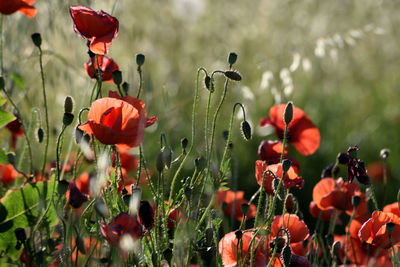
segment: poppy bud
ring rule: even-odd
[[[279,183],[280,183],[280,179],[276,178],[273,181],[273,190],[276,195],[277,193],[277,198],[278,196],[279,200],[283,200],[285,197],[285,192],[283,188],[283,185],[281,185],[279,192],[277,192]]]
[[[137,54],[136,57],[136,63],[139,67],[143,65],[145,61],[145,56],[142,54]]]
[[[66,126],[70,125],[73,121],[74,119],[74,115],[71,113],[64,113],[63,120],[63,124]]]
[[[36,134],[37,132],[36,138],[37,136],[37,141],[40,143],[42,143],[44,136],[44,132],[42,128],[40,127],[38,128]]]
[[[83,137],[84,133],[84,132],[77,127],[76,126],[75,133],[75,141],[78,145],[81,141]]]
[[[113,80],[116,85],[120,85],[122,82],[122,72],[118,70],[114,70],[116,71],[112,72],[112,76]]]
[[[351,200],[353,207],[356,208],[358,207],[361,201],[361,197],[357,195],[353,195]]]
[[[342,152],[338,154],[337,157],[337,161],[338,163],[343,165],[348,163],[349,159],[348,155],[345,153]]]
[[[171,166],[172,158],[172,150],[168,147],[163,147],[162,150],[162,156],[164,164],[167,168],[168,170]]]
[[[77,186],[76,185],[75,181],[72,181],[69,185],[69,204],[74,208],[80,208],[84,202],[88,201],[88,196],[81,193],[81,192]]]
[[[242,238],[243,234],[244,233],[240,230],[237,230],[235,233],[236,238],[239,240]]]
[[[226,77],[234,81],[241,81],[242,77],[241,76],[238,72],[234,71],[225,71],[224,73]]]
[[[211,86],[211,77],[207,75],[204,80],[205,87],[212,92],[214,92],[214,87],[213,83]]]
[[[298,203],[296,198],[291,193],[286,196],[285,205],[287,212],[293,214],[297,212],[298,208]]]
[[[199,157],[201,158],[196,158],[195,161],[195,167],[197,168],[198,172],[201,172],[206,166],[206,161],[204,157]]]
[[[59,181],[57,187],[57,191],[59,195],[64,195],[67,191],[69,187],[69,185],[68,181],[64,180],[60,180],[62,181]]]
[[[335,241],[337,242],[334,242],[332,246],[331,251],[332,256],[334,256],[338,258],[340,257],[341,244],[340,241]]]
[[[281,254],[281,258],[283,263],[283,266],[287,267],[289,266],[291,262],[292,252],[290,246],[286,245],[283,249]]]
[[[165,167],[163,158],[164,156],[163,157],[163,152],[161,151],[157,153],[156,160],[156,168],[158,172],[162,172],[164,168]]]
[[[26,233],[24,229],[22,228],[16,228],[14,231],[16,237],[18,241],[23,242],[25,242],[27,237],[26,238]]]
[[[282,168],[283,172],[287,172],[291,166],[292,163],[291,160],[287,159],[284,159],[282,162]]]
[[[380,154],[381,158],[385,160],[389,156],[390,152],[390,150],[385,148],[386,149],[382,149],[380,152]]]
[[[389,238],[392,234],[395,228],[395,224],[391,222],[387,222],[389,223],[386,223],[386,229],[389,236]]]
[[[40,33],[35,33],[31,35],[32,40],[35,46],[40,47],[42,42],[42,39]]]
[[[238,57],[236,53],[232,52],[230,54],[229,52],[228,58],[228,62],[231,67],[237,60],[237,56]]]
[[[139,212],[139,217],[142,224],[149,230],[153,228],[154,224],[154,211],[149,202],[144,200],[143,199],[140,203]]]
[[[122,87],[126,95],[128,95],[129,88],[129,84],[126,82],[125,81],[122,85]]]
[[[185,138],[181,139],[181,146],[183,150],[185,150],[188,144],[188,140],[185,136]]]
[[[247,204],[242,204],[241,206],[241,210],[244,215],[246,215],[248,213],[249,209],[250,206]]]
[[[284,121],[286,125],[289,125],[293,118],[293,102],[291,101],[289,101],[286,106],[284,112]]]
[[[64,104],[64,112],[67,113],[72,113],[73,111],[74,103],[72,102],[74,102],[72,97],[71,96],[67,96],[65,99]]]
[[[0,78],[0,88],[2,91],[5,87],[5,82],[3,77],[1,75]]]
[[[15,164],[15,154],[12,152],[10,152],[5,155],[7,155],[7,159],[10,164],[14,166]]]
[[[249,123],[245,120],[241,123],[241,132],[245,140],[250,140],[251,138],[252,133],[251,132],[251,127]]]

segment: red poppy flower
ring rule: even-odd
[[[75,182],[77,187],[80,191],[80,192],[84,194],[88,194],[89,196],[90,190],[90,174],[86,172],[80,175],[80,176],[76,178]]]
[[[14,165],[8,164],[0,164],[0,173],[1,181],[3,185],[9,185],[13,184],[18,174],[18,173],[13,166]]]
[[[317,204],[313,201],[311,203],[310,201],[309,210],[311,215],[315,218],[317,218],[323,221],[330,221],[333,217],[334,213],[336,209],[333,207],[328,207],[327,209],[323,210],[320,209]],[[338,218],[337,223],[340,224],[341,224],[340,218]]]
[[[16,119],[13,121],[7,124],[6,127],[11,133],[11,137],[10,141],[11,147],[14,151],[16,148],[16,144],[17,138],[23,136],[24,132],[22,128],[22,125],[19,120],[17,115],[13,114],[16,116]]]
[[[230,232],[221,239],[219,243],[219,253],[221,254],[222,258],[223,265],[231,267],[237,266],[238,260],[237,250],[238,246],[238,240],[234,232]],[[254,248],[256,248],[259,242],[262,242],[258,247],[254,254],[254,266],[258,267],[262,267],[266,265],[266,258],[265,254],[262,249],[263,249],[265,241],[258,236],[256,236],[254,240],[255,244]],[[250,248],[250,243],[254,235],[253,231],[243,232],[242,239],[242,248],[240,256],[240,260],[242,263],[247,252]],[[249,266],[250,262],[250,256],[247,257],[245,266]],[[249,251],[248,255],[250,255],[250,251]]]
[[[264,161],[256,160],[256,178],[259,185],[263,184],[262,183],[263,177],[264,172],[268,170],[275,174],[278,178],[282,177],[283,172],[281,163],[269,165]],[[301,188],[304,186],[304,181],[297,173],[295,169],[291,166],[288,171],[284,177],[283,184],[285,188],[290,188],[294,186]],[[274,177],[271,173],[267,172],[265,175],[264,183],[263,187],[265,192],[271,195],[274,195],[273,187],[273,183]]]
[[[323,178],[314,186],[313,193],[313,200],[320,210],[326,210],[333,207],[339,210],[344,211],[353,211],[353,206],[351,200],[354,195],[361,190],[358,185],[354,183],[344,182],[342,178],[335,180],[331,178]],[[361,209],[367,206],[361,205],[357,208],[360,209],[359,214],[362,214]],[[359,196],[362,197],[362,195]]]
[[[129,151],[129,150],[118,147],[117,150],[119,156],[121,167],[125,169],[128,173],[138,168],[138,160],[136,156],[131,154]],[[116,158],[115,153],[113,153],[112,158],[113,166],[115,167],[116,162]]]
[[[145,105],[141,100],[131,97],[132,96],[119,97],[117,93],[109,91],[109,97],[99,99],[93,102],[88,113],[88,121],[78,127],[89,135],[93,134],[101,143],[109,145],[114,144],[122,148],[129,149],[136,147],[143,141],[145,128],[153,124],[158,119],[155,117],[147,117]]]
[[[220,203],[224,202],[227,204],[225,209],[224,210],[224,214],[229,217],[235,216],[234,217],[235,219],[240,221],[243,219],[244,215],[242,212],[241,207],[242,204],[248,204],[248,202],[244,197],[244,191],[240,191],[234,192],[230,190],[221,190],[217,191],[217,198]],[[246,215],[247,219],[255,217],[257,210],[256,206],[252,204],[249,206],[249,210]]]
[[[389,212],[394,214],[400,217],[399,205],[398,202],[394,202],[394,203],[386,205],[383,209],[384,212]]]
[[[364,223],[359,231],[358,235],[361,240],[378,247],[385,248],[390,248],[391,246],[386,226],[387,223],[394,223],[394,229],[391,235],[391,240],[392,244],[400,243],[400,217],[392,213],[388,213],[379,211],[374,211],[369,219]]]
[[[318,149],[320,142],[320,132],[307,115],[299,108],[293,106],[293,118],[291,122],[288,127],[287,139],[297,150],[301,154],[306,156],[314,153]],[[284,111],[286,106],[285,104],[282,104],[271,107],[270,112],[270,117],[267,117],[260,120],[260,126],[272,125],[275,129],[277,136],[281,139],[283,139],[284,132],[285,128],[285,124],[283,118]]]
[[[142,227],[138,220],[126,213],[121,213],[113,219],[111,223],[107,225],[103,222],[101,223],[100,228],[103,237],[107,240],[109,244],[113,246],[118,247],[121,239],[123,235],[128,234],[134,239],[140,238],[142,234]]]
[[[109,58],[103,55],[98,55],[100,69],[101,71],[101,75],[102,81],[107,82],[113,82],[112,73],[117,70],[119,70],[119,67],[117,63],[111,58]],[[91,57],[87,63],[85,63],[85,69],[87,74],[93,79],[95,79],[95,70],[99,69],[98,68],[97,63],[95,56],[93,62]]]
[[[279,141],[273,141],[270,140],[266,141],[262,141],[258,148],[258,155],[261,160],[266,161],[267,164],[275,164],[280,162],[280,158],[283,150],[283,143]],[[288,147],[285,147],[284,155],[285,159],[288,153]]]
[[[304,221],[300,220],[298,216],[294,214],[285,213],[283,220],[281,215],[275,216],[273,221],[271,225],[271,236],[276,237],[279,229],[284,228],[288,230],[290,235],[290,243],[294,243],[301,242],[307,239],[309,235],[309,230],[307,226]],[[279,236],[285,236],[285,232],[281,231]]]
[[[382,183],[384,179],[384,166],[383,162],[375,162],[368,164],[367,167],[366,167],[368,175],[371,179],[373,181],[378,183]],[[389,179],[391,175],[390,174],[390,170],[391,169],[387,168],[387,178]]]
[[[89,197],[85,194],[82,194],[82,193],[77,186],[74,180],[73,180],[69,183],[69,187],[67,192],[66,193],[66,198],[71,206],[76,209],[81,207],[84,202],[88,201]]]
[[[119,23],[117,19],[103,11],[97,12],[87,7],[83,6],[70,6],[69,11],[74,23],[74,31],[84,38],[88,40],[88,44],[91,51],[96,54],[102,55],[107,54],[112,42],[117,36],[119,27]]]
[[[167,218],[167,228],[169,229],[173,229],[176,225],[179,220],[180,220],[181,216],[181,215],[180,211],[172,206],[171,205],[169,214]],[[165,206],[165,210],[169,209],[168,208],[168,205],[170,205],[168,201],[164,201]],[[153,207],[153,208],[155,216],[157,215],[156,206],[155,204]]]
[[[34,7],[33,5],[35,1],[36,0],[1,0],[0,3],[0,13],[7,15],[9,15],[17,11],[22,13],[27,16],[27,17],[32,18],[36,15],[37,11]]]

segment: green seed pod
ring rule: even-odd
[[[291,166],[291,160],[287,159],[284,159],[282,162],[282,170],[285,172],[287,172]]]
[[[385,148],[386,149],[382,149],[380,152],[380,157],[383,159],[387,159],[390,153],[390,150]]]
[[[77,127],[76,126],[75,133],[75,141],[78,145],[81,141],[83,137],[84,133],[84,132]]]
[[[36,134],[37,140],[39,143],[42,143],[44,138],[44,131],[40,126],[37,130]]]
[[[228,62],[231,67],[237,60],[237,56],[238,57],[236,53],[232,52],[230,54],[229,52],[228,58]]]
[[[241,206],[241,210],[243,214],[243,215],[247,215],[247,214],[249,210],[249,205],[247,204],[242,204]]]
[[[286,106],[284,112],[284,121],[286,125],[289,125],[293,118],[293,102],[291,101],[289,101]]]
[[[124,91],[126,95],[128,95],[129,87],[129,83],[125,82],[122,84],[123,91]]]
[[[226,77],[234,81],[241,81],[242,77],[241,76],[238,72],[234,71],[225,71],[224,73]]]
[[[122,82],[122,72],[118,70],[114,70],[116,71],[112,72],[112,75],[113,81],[116,85],[120,85]]]
[[[72,113],[73,111],[74,105],[74,101],[72,97],[71,96],[67,96],[65,99],[64,104],[64,112],[67,113]]]
[[[289,245],[286,245],[283,249],[281,254],[281,258],[284,266],[287,267],[289,266],[291,261],[292,253],[291,249]]]
[[[245,120],[241,123],[241,132],[245,140],[250,140],[252,135],[251,131],[251,127],[249,123]]]
[[[240,230],[237,230],[235,233],[236,238],[239,240],[242,238],[243,234],[244,233]]]
[[[42,39],[40,33],[35,33],[31,35],[32,40],[35,46],[40,47],[42,42]]]
[[[171,166],[172,158],[172,150],[168,147],[163,147],[161,151],[162,151],[162,156],[164,157],[162,157],[164,164],[164,165],[168,170]]]
[[[7,155],[8,162],[12,165],[14,166],[15,164],[15,153],[13,152],[9,152],[5,155]]]
[[[211,77],[207,75],[204,80],[204,82],[206,89],[207,89],[212,92],[214,92],[214,84],[211,85]]]
[[[73,121],[74,119],[74,115],[70,113],[64,113],[63,120],[63,124],[66,126],[70,125]]]
[[[357,195],[353,195],[351,200],[353,207],[356,208],[358,207],[361,201],[361,197]]]
[[[145,56],[142,54],[137,54],[136,57],[136,63],[139,67],[143,65],[145,61]]]
[[[333,243],[331,250],[332,257],[335,256],[337,258],[341,257],[340,256],[341,245],[340,241],[337,241]]]
[[[69,182],[65,180],[62,180],[58,182],[57,187],[57,191],[59,195],[64,195],[67,191],[69,187]]]
[[[182,138],[181,141],[181,146],[183,150],[185,150],[188,144],[188,140],[185,136],[185,138]]]
[[[201,172],[206,166],[206,159],[203,157],[199,157],[201,158],[196,158],[195,161],[195,167],[197,168],[198,172]]]
[[[165,167],[163,158],[164,156],[162,151],[161,151],[157,153],[156,160],[156,168],[158,172],[162,172],[164,168]]]
[[[387,224],[386,222],[386,229],[389,236],[389,238],[392,234],[395,228],[395,225],[397,225],[392,222],[388,222]]]

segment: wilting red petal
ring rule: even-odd
[[[79,34],[90,42],[89,46],[91,51],[96,54],[103,55],[108,53],[108,50],[118,33],[119,23],[117,19],[103,11],[97,12],[87,7],[83,6],[70,6],[69,11],[74,23],[74,28],[75,32]]]
[[[101,71],[101,75],[102,81],[107,82],[113,82],[113,80],[112,73],[117,70],[119,70],[119,67],[117,63],[111,58],[109,58],[103,55],[98,55],[99,66]],[[94,59],[94,63],[93,64],[92,59],[88,59],[90,60],[85,64],[85,69],[87,74],[93,79],[95,79],[95,72],[98,68],[96,59]]]
[[[293,106],[293,118],[291,122],[288,127],[288,133],[287,137],[289,142],[297,149],[299,153],[306,156],[314,153],[318,149],[320,142],[320,134],[318,129],[304,112],[299,108]],[[286,106],[285,104],[282,104],[271,107],[270,112],[270,118],[264,118],[260,120],[260,126],[272,125],[275,129],[277,136],[282,139],[284,134],[285,124],[283,118],[284,111]]]
[[[14,13],[18,11],[30,18],[32,18],[36,15],[37,11],[34,7],[33,5],[35,1],[33,0],[1,0],[0,3],[0,13],[7,15]]]
[[[271,226],[271,235],[275,238],[280,228],[285,228],[289,231],[290,235],[290,243],[294,243],[301,242],[307,239],[309,235],[309,230],[307,226],[304,221],[300,220],[298,216],[294,214],[285,214],[284,218],[280,215],[275,216]],[[281,231],[279,236],[285,236],[285,232]]]

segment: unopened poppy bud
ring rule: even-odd
[[[163,147],[162,150],[162,157],[164,164],[164,165],[168,170],[171,166],[172,158],[172,150],[168,147]]]
[[[78,145],[81,141],[83,137],[84,133],[84,132],[77,127],[76,126],[75,133],[75,141]]]
[[[214,92],[214,87],[213,83],[211,86],[211,77],[207,75],[204,80],[204,82],[206,89],[210,90],[208,91]]]
[[[164,168],[165,167],[163,158],[164,156],[162,151],[161,151],[157,153],[156,160],[156,168],[158,172],[162,172]]]
[[[356,208],[358,207],[361,201],[361,197],[357,195],[353,195],[351,200],[353,207]]]
[[[252,135],[251,131],[251,127],[249,123],[245,120],[241,123],[241,132],[245,140],[250,140]]]
[[[64,195],[67,191],[69,187],[69,182],[65,180],[62,180],[58,182],[57,187],[57,191],[59,195]]]
[[[15,156],[14,152],[10,152],[5,155],[7,155],[7,159],[10,164],[14,166],[15,164]]]
[[[42,128],[40,128],[42,127],[38,128],[36,133],[37,141],[40,143],[42,143],[44,136],[44,132]]]
[[[71,113],[64,113],[63,120],[63,124],[66,126],[70,125],[73,121],[74,119],[74,115]]]
[[[3,77],[1,75],[0,78],[0,88],[2,91],[5,87],[5,81]]]
[[[126,95],[128,95],[129,87],[129,83],[125,82],[122,84],[123,91],[124,91]]]
[[[23,242],[25,242],[27,237],[26,238],[26,233],[24,229],[25,228],[16,228],[14,231],[16,237],[18,241]]]
[[[387,223],[386,224],[386,229],[389,236],[389,238],[392,234],[395,228],[395,224],[393,222],[389,222]]]
[[[280,181],[280,179],[276,178],[273,181],[273,190],[276,195],[277,193],[277,198],[278,196],[279,200],[284,200],[285,196],[285,192],[282,185],[281,186],[279,191],[278,193],[278,188]]]
[[[200,171],[201,173],[202,169],[203,171],[206,165],[206,161],[204,157],[199,157],[201,158],[196,158],[195,161],[195,166],[197,169],[199,173]]]
[[[114,70],[116,71],[112,72],[112,75],[113,81],[116,85],[120,85],[122,82],[122,72],[118,70]]]
[[[390,152],[390,150],[385,148],[386,149],[382,149],[380,152],[380,157],[385,160],[389,156]]]
[[[283,264],[284,267],[288,267],[289,266],[291,261],[292,253],[291,249],[289,245],[286,245],[283,249],[281,255],[281,257]]]
[[[188,144],[188,140],[185,136],[185,138],[182,138],[181,141],[181,146],[183,150],[185,150]]]
[[[285,205],[287,212],[293,214],[297,212],[298,208],[298,203],[296,198],[291,193],[286,196]]]
[[[225,71],[224,73],[226,77],[234,81],[241,81],[242,78],[240,74],[236,71]]]
[[[340,241],[335,241],[332,246],[331,251],[332,256],[334,256],[338,258],[339,258],[340,255],[341,245]]]
[[[249,210],[249,205],[247,204],[242,204],[241,206],[241,210],[244,215],[248,215],[247,214]]]
[[[293,102],[291,101],[289,101],[286,106],[284,112],[284,121],[286,125],[289,125],[293,118]]]
[[[240,230],[237,230],[235,233],[236,238],[239,240],[242,238],[243,234],[244,233]]]
[[[348,155],[345,153],[342,152],[338,154],[337,157],[337,161],[338,163],[343,165],[348,163],[349,159]]]
[[[65,99],[64,104],[64,112],[67,113],[71,113],[73,112],[74,102],[72,97],[71,96],[67,96]]]
[[[154,224],[154,211],[152,207],[148,201],[143,200],[140,202],[139,213],[139,217],[141,221],[142,224],[149,230],[153,228]]]
[[[282,170],[285,172],[287,172],[291,166],[292,163],[291,160],[287,159],[284,159],[282,162]]]
[[[142,54],[137,54],[136,57],[136,63],[139,67],[143,65],[145,61],[145,56]]]
[[[236,53],[232,52],[230,54],[229,52],[228,58],[228,62],[231,67],[237,60],[237,56],[238,57]]]
[[[35,46],[40,47],[42,42],[42,39],[40,33],[35,33],[31,35],[32,40]]]

